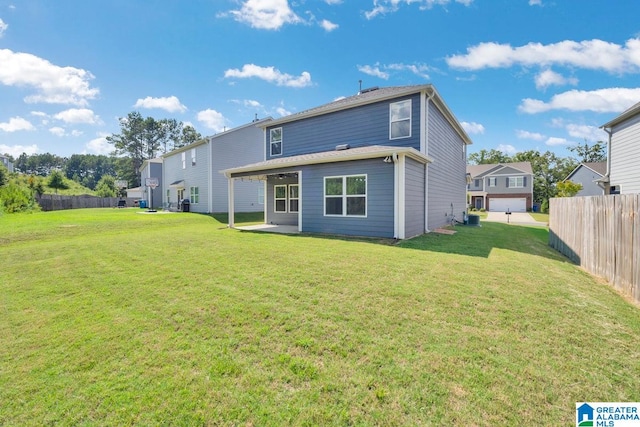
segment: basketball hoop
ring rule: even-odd
[[[146,178],[145,180],[145,184],[146,186],[151,188],[154,189],[159,186],[158,179],[156,178]]]

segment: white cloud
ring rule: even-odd
[[[575,124],[569,124],[565,127],[570,137],[583,139],[591,141],[602,141],[607,139],[607,133],[603,130],[595,126]]]
[[[154,98],[149,96],[143,99],[138,99],[133,108],[161,109],[165,110],[169,112],[179,112],[183,113],[187,110],[186,106],[182,104],[176,96]]]
[[[527,139],[531,140],[540,141],[544,140],[547,137],[544,135],[539,133],[531,132],[523,130],[517,130],[516,133],[517,138],[522,139]]]
[[[292,112],[281,106],[276,108],[276,112],[282,117],[284,117],[292,114]]]
[[[35,127],[27,120],[21,117],[14,117],[10,118],[8,122],[0,123],[0,130],[5,132],[28,131],[35,130]]]
[[[545,89],[550,86],[554,85],[559,86],[568,84],[574,86],[578,84],[578,79],[573,77],[569,77],[567,78],[549,69],[543,71],[536,75],[535,80],[536,87],[539,89]]]
[[[359,71],[368,75],[380,78],[386,80],[389,78],[389,73],[380,70],[379,66],[374,66],[367,65],[363,66],[359,66],[357,67]]]
[[[374,7],[371,11],[365,12],[365,17],[368,19],[372,19],[378,15],[395,12],[399,9],[399,5],[405,4],[409,5],[414,3],[418,4],[420,10],[426,10],[430,9],[435,5],[445,6],[452,2],[452,0],[373,0]],[[455,2],[466,6],[470,6],[474,0],[455,0]]]
[[[497,150],[509,155],[512,155],[517,153],[517,149],[513,146],[509,144],[501,144],[497,146]]]
[[[555,137],[550,137],[546,140],[545,144],[549,146],[553,146],[568,145],[573,144],[573,142],[566,140],[568,139]]]
[[[246,100],[232,99],[230,102],[241,105],[248,108],[263,108],[263,105],[259,102],[255,100],[245,99]]]
[[[542,6],[542,0],[529,0],[529,5],[532,6],[536,5],[538,6]]]
[[[65,129],[61,127],[53,127],[49,129],[49,132],[59,137],[61,137],[65,135]]]
[[[426,73],[431,69],[429,66],[420,63],[416,64],[406,64],[402,63],[382,64],[376,63],[373,65],[366,65],[357,67],[359,71],[372,76],[387,80],[391,75],[390,71],[403,72],[407,71],[427,80],[431,77]]]
[[[520,47],[490,42],[481,43],[467,49],[467,55],[454,55],[446,58],[447,64],[453,68],[469,70],[477,70],[487,68],[504,68],[517,65],[526,66],[545,66],[558,65],[569,66],[593,70],[601,70],[611,73],[640,72],[640,38],[628,39],[624,46],[596,39],[579,42],[567,40],[552,44],[530,43]]]
[[[255,77],[277,85],[277,86],[296,87],[298,88],[312,85],[310,73],[303,71],[300,76],[296,77],[281,72],[272,66],[268,67],[263,67],[252,64],[244,64],[241,70],[237,69],[229,69],[225,71],[224,78],[250,78]]]
[[[332,5],[341,4],[343,0],[325,0],[326,3],[330,5]]]
[[[61,112],[54,115],[53,117],[66,123],[73,123],[96,124],[100,124],[101,120],[99,116],[95,115],[93,111],[89,109],[77,109],[73,108]]]
[[[464,121],[460,123],[464,130],[469,134],[483,134],[485,130],[484,125],[473,122],[464,122]]]
[[[10,155],[15,158],[19,157],[22,153],[26,153],[27,155],[31,155],[36,154],[39,150],[38,146],[34,144],[29,146],[16,145],[12,146],[0,144],[0,153],[5,153]]]
[[[72,130],[71,132],[71,136],[77,137],[83,135],[83,132],[78,130]]]
[[[573,90],[555,95],[546,104],[544,101],[528,98],[523,100],[521,104],[518,108],[521,112],[532,114],[540,113],[552,110],[587,111],[592,111],[602,113],[622,112],[631,106],[635,104],[640,97],[640,88],[609,88],[591,91],[587,91]]]
[[[0,49],[0,83],[8,86],[27,87],[35,89],[36,93],[25,98],[26,103],[40,103],[69,104],[83,106],[88,105],[88,100],[96,98],[99,93],[99,89],[90,87],[90,82],[94,77],[91,73],[85,70],[72,67],[62,67],[52,64],[48,61],[28,53],[17,53],[7,49]]]
[[[287,0],[245,0],[239,10],[233,10],[228,12],[229,15],[233,16],[236,21],[247,24],[254,28],[270,30],[275,30],[279,29],[286,24],[296,24],[304,22],[302,18],[295,14],[290,8]],[[222,14],[221,16],[225,16],[228,14]]]
[[[0,17],[0,37],[1,39],[4,33],[7,29],[8,28],[8,24],[6,24]]]
[[[197,120],[202,123],[208,128],[213,130],[216,132],[220,132],[224,131],[226,127],[227,119],[220,113],[216,111],[211,109],[207,109],[197,113]]]
[[[85,146],[88,152],[93,153],[99,155],[108,155],[114,151],[114,146],[107,141],[105,136],[98,136],[98,137],[88,142]]]
[[[338,28],[340,26],[325,19],[324,18],[321,22],[320,20],[320,25],[325,31],[330,32]]]

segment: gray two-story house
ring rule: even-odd
[[[584,196],[593,196],[605,194],[604,189],[601,184],[602,179],[606,174],[607,162],[585,162],[577,166],[567,177],[564,181],[570,181],[576,184],[580,184],[582,187],[575,196],[579,197]]]
[[[525,212],[532,209],[533,195],[533,174],[531,164],[527,162],[519,162],[515,163],[493,164],[468,165],[467,169],[470,179],[468,190],[471,208],[484,209],[488,211],[511,212]]]
[[[201,140],[163,155],[163,202],[165,207],[171,210],[181,210],[183,201],[189,200],[189,210],[193,212],[210,213],[227,212],[229,200],[227,178],[219,171],[250,162],[264,161],[264,130],[260,127],[271,121],[270,117],[248,123],[205,138]],[[235,189],[234,210],[240,212],[259,212],[264,210],[264,184],[258,180],[245,179],[238,182]]]
[[[265,185],[265,222],[269,224],[293,225],[301,232],[394,238],[401,239],[413,237],[449,223],[454,216],[461,219],[466,207],[466,147],[472,141],[432,85],[409,86],[366,89],[355,95],[263,124],[264,134],[264,161],[226,169],[230,197],[229,212],[229,226],[234,227],[233,202],[236,184],[248,179],[260,179]]]

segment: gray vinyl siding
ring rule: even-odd
[[[434,161],[428,165],[428,228],[432,230],[447,224],[447,220],[452,213],[460,220],[466,209],[466,165],[465,146],[461,137],[456,133],[442,114],[433,104],[429,102],[428,107],[428,154]]]
[[[212,189],[213,195],[212,212],[228,212],[228,180],[220,171],[231,168],[259,162],[264,160],[264,130],[252,125],[240,129],[216,136],[211,138],[212,148],[211,152],[212,162]],[[258,197],[260,189],[264,187],[264,182],[256,180],[236,180],[234,184],[234,206],[235,212],[252,212],[263,211],[265,205],[259,204]]]
[[[581,184],[583,188],[575,196],[588,196],[603,195],[605,191],[593,181],[602,177],[602,176],[594,171],[583,165],[581,165],[570,178],[570,181],[577,184]]]
[[[284,124],[273,128],[282,127],[282,155],[273,158],[283,157],[334,150],[337,145],[348,144],[353,148],[365,146],[378,145],[420,148],[420,98],[419,94],[394,99],[370,104]],[[389,139],[389,104],[406,99],[412,99],[412,129],[410,138]],[[266,160],[271,159],[270,150],[270,126],[266,134]]]
[[[612,132],[610,152],[610,186],[620,186],[620,194],[627,194],[640,193],[640,167],[637,166],[640,162],[640,114],[620,124],[613,127]]]
[[[265,198],[266,210],[266,223],[281,225],[298,225],[298,212],[290,213],[292,212],[275,212],[274,185],[282,185],[297,184],[299,179],[293,178],[287,178],[281,179],[276,176],[269,176],[267,180],[267,190]],[[287,211],[288,209],[288,202],[287,200]]]
[[[380,158],[366,160],[307,166],[302,169],[302,184],[301,188],[303,216],[302,232],[309,232],[361,236],[394,238],[394,163],[384,163]],[[359,175],[367,174],[367,217],[346,217],[324,216],[324,178],[332,176]]]
[[[210,166],[208,154],[208,143],[203,143],[195,146],[191,146],[183,150],[177,151],[165,157],[165,183],[168,187],[171,183],[181,180],[184,180],[184,199],[191,199],[191,195],[190,191],[191,187],[198,187],[199,199],[198,204],[191,200],[190,211],[204,213],[208,212],[209,184],[209,174]],[[177,189],[169,187],[170,191],[170,199],[172,203],[177,203]],[[196,151],[196,164],[192,165],[191,151],[193,147]],[[182,153],[185,153],[185,169],[182,168]],[[163,198],[166,205],[166,191]]]
[[[425,225],[424,217],[425,207],[425,165],[418,162],[412,159],[407,159],[405,166],[405,238],[413,237],[424,233]]]
[[[532,176],[529,174],[524,174],[521,172],[517,172],[519,173],[495,175],[491,176],[496,178],[496,187],[489,187],[489,181],[490,177],[484,177],[485,185],[485,190],[488,195],[495,194],[513,194],[532,193]],[[507,180],[508,182],[509,177],[520,177],[521,175],[524,179],[524,187],[508,187]]]

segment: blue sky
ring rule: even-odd
[[[634,0],[153,0],[0,0],[0,152],[13,155],[51,152],[65,157],[74,154],[108,154],[111,150],[104,137],[120,130],[118,119],[133,111],[156,118],[173,118],[192,125],[206,136],[268,116],[277,118],[357,93],[360,79],[363,87],[432,83],[473,140],[469,153],[496,148],[508,154],[533,149],[568,156],[571,145],[607,139],[598,127],[640,100],[640,2]]]

